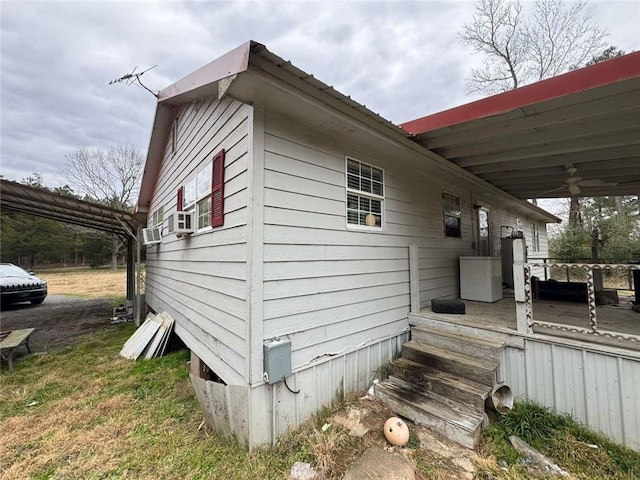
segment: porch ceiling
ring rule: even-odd
[[[493,185],[520,199],[578,196],[627,195],[640,195],[640,52],[636,52],[543,81],[402,124],[402,128],[414,135],[418,143]]]

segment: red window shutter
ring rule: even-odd
[[[181,211],[183,210],[184,202],[184,186],[180,186],[177,192],[177,211]]]
[[[222,150],[214,156],[212,163],[212,181],[211,204],[211,226],[214,227],[222,226],[224,223],[224,173],[225,151]]]

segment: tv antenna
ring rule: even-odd
[[[141,72],[136,73],[137,66],[133,69],[131,73],[128,73],[116,79],[109,82],[109,86],[110,85],[118,83],[126,82],[127,86],[133,84],[140,87],[145,89],[157,98],[158,98],[158,92],[155,92],[150,89],[141,82],[140,77],[145,73],[151,70],[158,65],[155,65]]]

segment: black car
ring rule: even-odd
[[[2,305],[29,301],[33,304],[41,304],[45,299],[47,295],[47,285],[46,281],[23,269],[15,265],[3,262],[0,266],[0,287],[1,301]]]

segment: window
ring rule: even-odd
[[[443,193],[444,224],[446,237],[461,238],[461,218],[460,197],[458,196],[447,193]]]
[[[532,234],[532,252],[540,252],[540,241],[538,225],[534,222],[531,226]]]
[[[163,205],[156,210],[151,215],[148,220],[148,226],[151,227],[161,226],[163,224],[164,218],[163,212],[164,208]]]
[[[222,226],[224,222],[224,165],[225,153],[222,149],[210,162],[197,172],[194,178],[178,189],[177,198],[177,210],[182,211],[189,211],[194,213],[196,229],[201,230],[210,227]]]
[[[197,230],[205,229],[211,225],[211,217],[210,213],[211,197],[212,165],[208,163],[184,186],[183,195],[183,207],[184,211],[194,212]]]
[[[381,230],[383,223],[384,191],[384,174],[383,170],[359,161],[346,157],[347,183],[346,193],[347,199],[347,226],[373,230]]]
[[[202,229],[207,227],[211,225],[211,199],[210,195],[203,199],[198,202],[197,209],[197,216],[198,214],[197,223],[197,228]]]
[[[177,150],[177,143],[178,129],[179,117],[177,116],[174,121],[172,126],[171,145],[171,154],[175,154]]]
[[[490,215],[488,210],[480,207],[477,211],[478,223],[478,252],[479,256],[491,256],[491,234],[490,230],[491,228]]]

